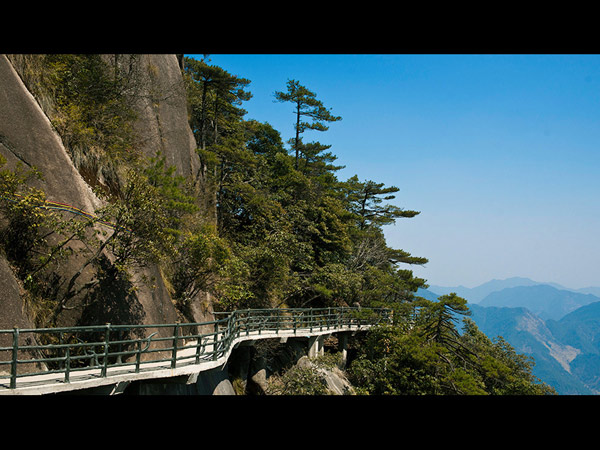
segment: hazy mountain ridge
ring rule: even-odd
[[[427,289],[437,294],[442,295],[454,292],[458,295],[466,299],[471,303],[478,303],[489,294],[508,288],[520,287],[527,286],[544,285],[550,286],[557,289],[584,294],[591,294],[600,297],[600,287],[592,286],[576,289],[565,287],[557,283],[551,282],[539,282],[528,278],[520,277],[512,277],[502,280],[498,279],[494,279],[472,288],[466,287],[461,285],[453,287],[432,285]]]
[[[590,294],[584,294],[571,291],[558,289],[549,285],[534,285],[530,286],[521,286],[503,289],[489,294],[477,304],[484,306],[525,307],[545,320],[551,319],[558,320],[573,311],[583,306],[596,302],[600,302],[600,298]]]
[[[519,353],[533,357],[535,364],[533,371],[536,376],[553,387],[562,395],[581,395],[600,394],[600,297],[590,294],[600,289],[593,287],[578,289],[569,289],[555,283],[539,283],[529,279],[516,277],[505,280],[494,280],[473,288],[432,286],[426,290],[419,290],[418,295],[433,300],[438,296],[454,292],[468,300],[473,319],[482,332],[492,339],[501,336]]]

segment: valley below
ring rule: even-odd
[[[505,280],[494,280],[473,288],[467,288],[463,286],[445,287],[432,285],[427,289],[420,289],[417,295],[430,299],[452,292],[466,299],[471,313],[470,318],[477,324],[478,328],[492,340],[501,337],[513,347],[516,352],[534,359],[533,374],[556,390],[559,395],[600,395],[600,295],[600,289],[593,287],[575,290],[552,283],[539,283],[527,278],[510,278]]]

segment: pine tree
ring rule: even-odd
[[[295,127],[295,138],[291,141],[293,150],[295,151],[295,168],[298,169],[302,150],[301,135],[306,130],[326,131],[329,127],[325,125],[325,122],[332,122],[341,120],[341,117],[333,115],[330,110],[323,105],[321,101],[316,99],[316,94],[305,87],[295,80],[288,80],[287,85],[287,92],[275,91],[275,99],[280,102],[292,102],[295,106],[295,114],[296,118]],[[303,121],[304,117],[311,121]]]
[[[360,182],[357,175],[355,175],[347,180],[343,188],[346,192],[350,210],[357,215],[359,228],[364,229],[371,225],[381,226],[394,223],[397,218],[413,218],[421,212],[410,210],[405,210],[389,203],[382,205],[381,202],[395,199],[395,195],[388,195],[398,192],[400,189],[394,186],[386,187],[384,183],[379,183],[369,180],[364,182]]]
[[[190,108],[190,122],[199,148],[204,151],[209,144],[217,144],[220,136],[228,128],[227,121],[239,121],[244,115],[246,111],[239,107],[242,101],[248,101],[253,95],[243,90],[251,81],[230,74],[219,66],[212,66],[203,61],[185,58],[185,71],[187,83],[189,108]]]

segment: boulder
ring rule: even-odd
[[[297,367],[307,369],[313,370],[317,372],[321,380],[326,386],[329,392],[333,395],[351,395],[355,394],[355,390],[348,380],[343,371],[336,367],[332,368],[325,368],[313,362],[308,356],[304,356],[297,362]]]

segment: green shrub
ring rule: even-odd
[[[269,380],[269,385],[268,394],[277,395],[324,395],[328,394],[328,389],[315,369],[295,366],[290,369],[280,376],[272,376]]]

